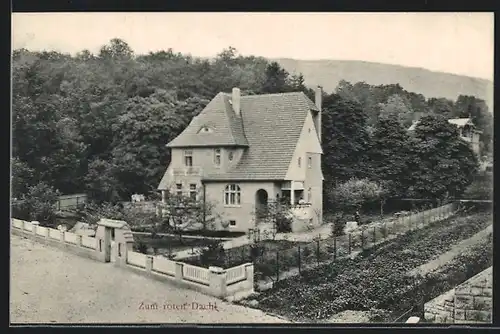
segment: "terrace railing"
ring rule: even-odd
[[[208,269],[190,265],[186,264],[183,264],[183,278],[187,280],[206,285],[209,285],[209,273],[210,273]]]

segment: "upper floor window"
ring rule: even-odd
[[[176,193],[178,196],[182,196],[183,192],[182,191],[182,183],[177,183],[176,186]]]
[[[221,149],[215,149],[214,152],[214,162],[216,166],[220,166],[221,162]]]
[[[312,168],[312,157],[308,157],[308,168]]]
[[[228,154],[228,157],[229,161],[232,161],[234,156],[233,157],[233,153],[231,150]]]
[[[197,185],[195,184],[190,184],[190,188],[189,195],[192,200],[196,200],[197,198]]]
[[[185,166],[190,167],[193,165],[193,154],[191,150],[185,150],[184,153],[184,160]]]
[[[300,169],[301,165],[301,157],[299,157],[298,160],[298,166]]]
[[[224,194],[224,204],[227,205],[240,205],[241,203],[241,190],[239,186],[235,184],[229,184],[225,187]]]

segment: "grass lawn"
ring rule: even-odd
[[[447,220],[434,223],[424,228],[409,232],[382,246],[370,250],[353,259],[343,258],[327,264],[321,265],[314,269],[303,271],[302,276],[293,277],[279,281],[274,288],[261,293],[257,298],[260,308],[298,321],[319,321],[328,319],[335,314],[346,310],[365,311],[376,309],[381,309],[400,314],[409,308],[431,299],[446,291],[454,280],[468,278],[491,266],[492,256],[491,238],[476,248],[476,252],[468,253],[467,261],[461,260],[468,265],[456,265],[448,268],[448,273],[437,277],[424,278],[407,275],[409,271],[447,251],[455,244],[474,235],[492,223],[492,213],[477,213],[466,217],[453,217]]]

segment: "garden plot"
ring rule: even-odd
[[[367,311],[374,309],[384,309],[394,312],[399,312],[422,302],[427,296],[421,293],[432,295],[446,291],[445,279],[433,277],[434,281],[441,279],[438,289],[429,288],[422,283],[428,283],[424,278],[407,275],[409,271],[450,250],[454,244],[469,238],[492,223],[491,213],[480,213],[465,217],[460,217],[430,225],[422,229],[413,231],[399,237],[387,246],[372,252],[365,252],[355,259],[347,258],[340,259],[333,263],[322,265],[313,270],[304,271],[301,277],[295,277],[279,281],[274,288],[260,294],[256,299],[260,308],[297,320],[310,321],[324,321],[336,314],[346,310]],[[466,271],[465,276],[474,274],[490,265],[492,251],[488,244],[483,244],[468,254],[468,260],[480,266]],[[465,270],[460,265],[458,270]],[[453,276],[458,276],[456,269]],[[453,272],[452,266],[448,271]]]
[[[491,225],[469,238],[460,242],[452,247],[449,251],[440,255],[435,259],[416,268],[408,273],[411,275],[424,275],[433,271],[434,271],[448,263],[455,257],[462,253],[462,252],[468,248],[482,243],[489,238],[493,231],[493,226]]]

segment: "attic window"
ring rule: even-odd
[[[199,131],[201,133],[213,133],[213,129],[207,126],[203,126]]]

